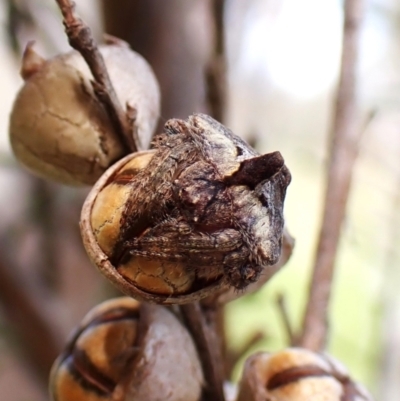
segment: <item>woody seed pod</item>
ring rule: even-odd
[[[100,304],[88,313],[63,352],[53,365],[50,380],[50,390],[53,401],[197,401],[200,397],[203,378],[200,363],[191,337],[174,315],[162,307],[142,305],[130,298],[117,298]]]
[[[219,292],[226,288],[242,289],[257,281],[261,274],[271,277],[281,253],[283,228],[283,203],[290,175],[279,152],[259,155],[237,136],[209,116],[193,114],[187,121],[171,120],[167,122],[164,133],[155,137],[154,150],[132,154],[113,165],[96,183],[86,200],[81,213],[81,230],[85,247],[91,259],[103,274],[124,293],[137,299],[162,304],[179,304],[191,302]]]
[[[300,348],[290,348],[276,353],[259,353],[252,356],[246,361],[239,389],[238,401],[350,401],[373,401],[371,395],[359,384],[353,381],[349,376],[347,371],[340,363],[330,356],[313,352]]]
[[[60,55],[46,61],[34,52],[31,42],[27,47],[24,54],[21,74],[25,82],[17,96],[11,113],[9,133],[12,149],[18,160],[32,171],[44,177],[69,185],[92,185],[112,163],[123,157],[126,151],[114,131],[108,115],[94,93],[91,72],[80,54],[75,51]],[[110,78],[122,107],[136,108],[137,116],[135,122],[142,147],[148,147],[159,116],[159,90],[157,81],[150,67],[142,57],[123,44],[100,46]]]

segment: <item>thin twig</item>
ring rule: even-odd
[[[331,143],[322,226],[321,226],[308,303],[306,309],[300,343],[304,347],[314,350],[320,350],[324,348],[327,339],[328,325],[327,313],[330,297],[336,256],[342,224],[344,217],[351,181],[353,166],[358,153],[358,147],[361,131],[357,116],[356,89],[356,73],[359,49],[360,30],[364,5],[364,0],[346,0],[344,6],[344,27],[341,69],[332,127],[331,132]]]
[[[53,333],[49,324],[44,317],[35,300],[30,297],[28,291],[23,291],[24,287],[13,278],[10,273],[11,269],[7,269],[4,262],[0,259],[0,303],[4,310],[7,319],[10,323],[12,328],[20,340],[17,344],[22,347],[23,353],[33,370],[37,375],[44,387],[47,388],[48,379],[51,366],[61,350],[60,344]]]
[[[116,133],[128,151],[134,152],[139,150],[139,145],[132,135],[132,128],[127,114],[122,107],[117,97],[109,76],[104,60],[94,40],[90,28],[75,14],[75,3],[70,0],[56,0],[62,13],[64,19],[63,21],[70,45],[80,53],[88,65],[94,77],[93,87],[97,97],[106,110],[113,124]]]
[[[233,370],[238,362],[247,354],[250,352],[253,347],[261,341],[267,339],[267,335],[262,331],[255,331],[252,335],[242,346],[238,351],[231,350],[227,352],[227,356],[225,359],[225,366],[226,376],[228,380],[231,378]]]
[[[180,308],[184,321],[192,336],[195,342],[202,365],[206,383],[203,399],[209,401],[224,401],[223,384],[223,366],[219,351],[220,347],[215,328],[207,322],[204,312],[198,302],[180,306]]]
[[[285,297],[281,292],[277,296],[276,301],[277,305],[282,321],[286,334],[288,338],[289,345],[293,346],[294,344],[295,346],[295,332],[293,328],[292,324],[290,320]]]
[[[224,10],[225,0],[212,0],[212,13],[214,21],[214,28],[215,32],[214,41],[214,47],[210,62],[208,64],[206,71],[206,82],[207,84],[206,93],[210,116],[223,123],[226,104],[226,65],[225,54],[224,31]]]

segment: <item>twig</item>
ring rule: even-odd
[[[331,145],[322,226],[321,226],[308,303],[306,309],[300,343],[304,347],[314,350],[322,350],[326,342],[328,328],[327,313],[331,290],[335,261],[341,229],[350,187],[353,167],[358,151],[358,146],[361,130],[358,124],[356,98],[356,70],[359,50],[358,48],[364,4],[364,0],[346,0],[344,6],[344,24],[343,45],[340,76],[331,133]]]
[[[102,56],[92,36],[90,28],[75,14],[75,3],[70,0],[56,0],[62,13],[64,19],[63,21],[70,45],[80,53],[88,65],[94,77],[93,87],[97,97],[106,110],[113,124],[116,133],[128,151],[134,152],[139,150],[139,145],[132,135],[133,130],[129,123],[129,118],[119,102],[112,84]]]
[[[224,401],[223,384],[223,366],[219,351],[220,347],[215,329],[206,321],[205,314],[198,302],[179,306],[184,320],[195,342],[202,365],[206,383],[203,399],[209,401]]]
[[[282,321],[286,334],[288,338],[289,345],[293,346],[294,344],[295,346],[295,333],[291,322],[289,316],[287,309],[286,300],[283,294],[279,293],[277,296],[276,301],[278,309],[279,312],[282,319]]]
[[[239,350],[236,351],[232,350],[227,352],[227,356],[225,359],[225,364],[226,378],[230,379],[234,368],[241,358],[242,358],[257,344],[261,341],[266,339],[267,337],[265,333],[261,331],[255,331],[252,335]]]
[[[226,66],[224,36],[224,6],[225,0],[212,0],[212,13],[214,20],[215,37],[213,53],[206,69],[206,81],[207,85],[206,90],[207,101],[210,115],[218,121],[223,122],[226,103]]]
[[[18,345],[22,347],[24,355],[28,361],[32,369],[37,375],[44,387],[47,388],[48,378],[51,366],[61,349],[60,345],[43,315],[37,306],[35,300],[31,299],[27,291],[22,291],[23,287],[11,276],[3,261],[0,260],[0,302],[4,310],[5,314],[13,329],[20,339]]]

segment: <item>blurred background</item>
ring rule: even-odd
[[[293,176],[287,195],[285,210],[287,226],[296,243],[290,262],[261,291],[230,303],[226,309],[226,329],[229,348],[237,353],[256,333],[263,333],[263,338],[253,344],[247,353],[257,350],[276,350],[289,344],[276,301],[283,294],[293,328],[298,328],[302,318],[319,227],[325,183],[324,176],[332,108],[340,58],[342,26],[342,2],[338,0],[227,0],[225,20],[229,94],[225,122],[234,132],[248,139],[262,152],[280,150]],[[78,224],[80,209],[88,189],[71,189],[36,178],[19,166],[11,154],[8,142],[8,119],[14,98],[22,83],[19,73],[21,54],[28,40],[36,40],[35,50],[48,57],[69,49],[55,0],[0,0],[0,399],[8,401],[43,401],[48,399],[46,388],[48,367],[74,327],[91,307],[115,293],[89,263],[80,241]],[[362,36],[360,65],[358,70],[360,119],[363,135],[355,170],[339,252],[330,314],[331,324],[329,351],[346,365],[355,377],[383,401],[397,400],[400,393],[400,249],[397,245],[400,235],[400,5],[397,0],[368,0]],[[103,31],[125,39],[151,63],[162,86],[163,100],[161,124],[171,117],[185,118],[193,112],[206,111],[204,69],[210,57],[213,31],[208,0],[130,0],[111,1],[77,0],[78,11],[99,41]],[[240,363],[235,366],[233,377],[238,378]]]

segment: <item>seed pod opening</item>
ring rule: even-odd
[[[26,81],[15,99],[10,118],[9,136],[13,152],[18,160],[36,174],[68,185],[92,185],[111,164],[125,155],[126,151],[115,133],[106,111],[95,95],[92,83],[93,78],[88,67],[80,54],[74,51],[45,60],[36,55],[30,43],[25,52],[21,74]],[[150,67],[142,57],[125,46],[119,45],[106,45],[100,47],[110,78],[122,107],[134,107],[137,112],[136,124],[141,144],[145,149],[150,141],[158,119],[160,96],[157,81]]]
[[[200,398],[203,376],[195,348],[190,336],[173,314],[161,307],[142,305],[130,298],[117,298],[103,303],[89,312],[68,344],[64,352],[55,362],[52,368],[50,383],[50,390],[53,401],[138,401],[145,400],[154,401],[158,400],[179,401],[183,400],[196,401]]]
[[[81,217],[81,230],[85,247],[92,261],[122,292],[138,299],[156,303],[175,304],[191,302],[216,293],[225,288],[243,289],[257,280],[262,272],[268,276],[276,270],[272,267],[280,258],[283,229],[283,203],[290,175],[278,151],[261,157],[243,141],[222,125],[206,115],[193,115],[187,121],[175,120],[168,121],[163,133],[155,138],[152,151],[136,153],[128,156],[111,167],[96,183],[85,202]],[[250,178],[253,168],[257,172]]]
[[[340,363],[330,356],[313,352],[300,348],[291,348],[275,353],[259,353],[252,356],[246,361],[239,389],[239,395],[236,401],[264,401],[268,400],[279,401],[373,401],[371,395],[359,384],[353,381],[349,376],[347,371]]]

